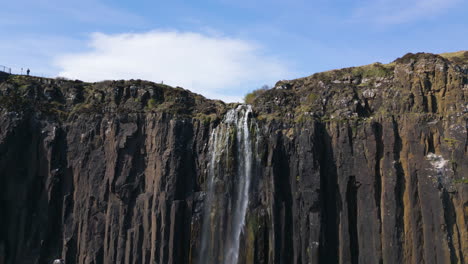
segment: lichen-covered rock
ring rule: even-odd
[[[455,55],[409,54],[388,65],[376,64],[321,73],[300,79],[280,82],[272,89],[258,91],[250,97],[257,125],[254,172],[250,188],[250,199],[240,244],[239,263],[468,263],[468,99],[468,61],[461,52]],[[209,100],[183,89],[138,80],[91,83],[0,74],[0,263],[48,263],[61,258],[70,263],[197,263],[199,251],[207,186],[210,135],[231,105]],[[216,191],[229,196],[233,179],[226,179],[234,170],[235,156],[225,152],[224,174],[217,183]],[[222,239],[223,233],[213,234],[213,238]]]

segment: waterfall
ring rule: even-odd
[[[251,105],[240,105],[235,109],[229,110],[221,124],[211,133],[209,144],[210,158],[208,166],[207,191],[203,219],[199,263],[215,263],[238,264],[240,241],[245,222],[249,199],[249,192],[252,175],[252,168],[254,163],[253,146],[252,142],[251,129],[256,129],[256,125],[249,117],[252,111]]]

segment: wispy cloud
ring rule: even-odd
[[[133,79],[137,78],[167,83],[171,85],[178,85],[211,98],[222,99],[228,101],[240,101],[243,94],[252,89],[266,83],[268,84],[291,75],[285,64],[275,58],[264,54],[261,48],[255,44],[244,40],[189,32],[162,31],[153,31],[144,33],[112,34],[94,33],[89,41],[90,51],[61,55],[56,60],[56,64],[61,70],[59,74],[64,77],[82,79],[88,81],[97,81],[107,79]]]
[[[423,19],[432,18],[441,14],[451,8],[454,8],[462,0],[363,0],[365,1],[360,1],[358,7],[354,10],[353,19],[358,20],[363,20],[385,25],[396,24],[401,24]]]

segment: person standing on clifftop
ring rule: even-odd
[[[30,69],[28,67],[27,71],[27,75],[28,77],[30,73]]]

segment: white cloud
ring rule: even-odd
[[[360,20],[370,20],[379,24],[401,24],[417,20],[429,18],[439,15],[448,9],[455,7],[461,0],[366,0],[361,1],[354,13],[354,18]]]
[[[145,33],[116,34],[112,35],[99,33],[93,34],[90,41],[90,51],[61,55],[56,60],[56,64],[61,70],[59,75],[64,77],[81,79],[87,81],[98,81],[106,79],[134,79],[138,78],[158,82],[163,81],[167,84],[186,88],[210,98],[228,101],[240,101],[245,93],[266,83],[268,84],[292,75],[285,65],[275,58],[264,54],[259,46],[244,40],[186,32],[164,31],[152,31]]]

